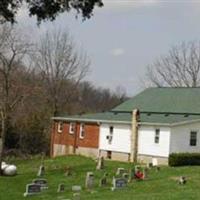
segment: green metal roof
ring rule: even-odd
[[[140,110],[140,123],[163,124],[174,124],[183,122],[190,122],[196,120],[200,120],[200,88],[150,88],[145,90],[131,99],[128,100],[113,109],[109,112],[105,112],[93,114],[76,115],[72,116],[62,115],[58,117],[54,117],[53,119],[75,121],[100,122],[129,123],[127,124],[131,124],[132,110],[136,108]]]
[[[189,122],[195,120],[200,120],[200,115],[191,115],[175,114],[168,114],[170,115],[162,114],[157,114],[141,113],[140,116],[140,122],[145,123],[150,123],[155,124],[153,123],[168,124],[173,124],[183,122]]]
[[[140,93],[134,97],[123,103],[113,109],[115,111],[132,111],[132,110],[137,108],[138,109],[142,112],[148,112],[169,113],[196,113],[200,114],[200,88],[149,88]]]
[[[54,117],[53,119],[57,120],[55,119],[61,120],[61,119],[69,121],[96,122],[106,122],[119,123],[123,123],[130,124],[131,122],[131,113],[124,113],[106,112],[104,113],[88,114],[80,115],[68,116],[64,116]],[[187,122],[195,120],[200,120],[200,115],[191,115],[177,114],[173,114],[165,115],[167,114],[149,113],[141,113],[140,116],[140,123],[162,124],[173,124],[183,122]]]

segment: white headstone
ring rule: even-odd
[[[158,162],[157,158],[152,158],[152,165],[154,166],[158,166]]]

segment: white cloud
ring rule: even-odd
[[[125,52],[126,51],[122,48],[117,48],[113,49],[110,51],[111,55],[116,56],[120,56],[124,54]]]

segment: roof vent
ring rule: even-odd
[[[185,114],[184,117],[188,117],[189,115],[190,114]]]
[[[168,114],[163,115],[166,117],[170,115]]]
[[[147,113],[147,116],[150,116],[151,114],[152,113]]]

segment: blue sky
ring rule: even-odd
[[[118,85],[126,90],[127,94],[131,96],[144,89],[144,82],[146,82],[145,73],[147,65],[152,63],[155,59],[162,55],[166,54],[171,46],[179,44],[183,41],[200,40],[200,1],[186,0],[170,0],[166,1],[154,0],[104,0],[104,7],[99,9],[95,9],[94,15],[91,19],[84,22],[75,19],[74,13],[66,13],[61,15],[53,22],[43,23],[37,28],[35,18],[28,18],[24,10],[20,11],[18,18],[18,26],[23,29],[27,30],[32,38],[36,38],[47,30],[55,27],[64,29],[68,28],[74,40],[80,48],[86,51],[90,58],[91,62],[91,71],[85,79],[88,80],[99,86],[111,88],[113,91]]]

